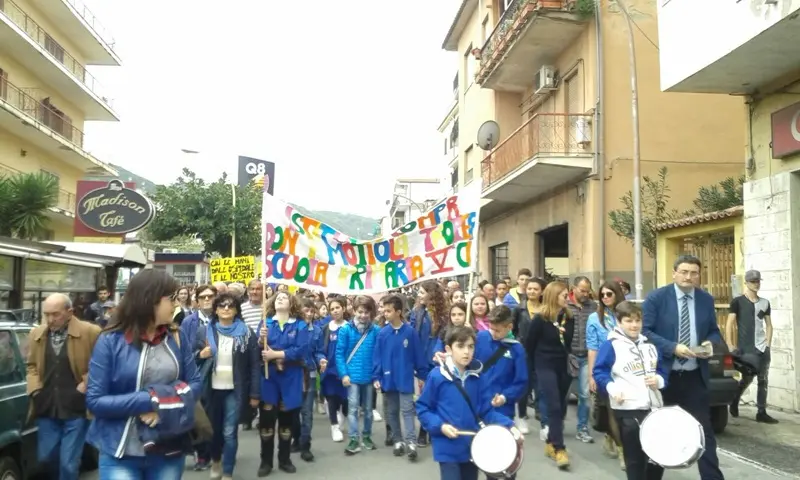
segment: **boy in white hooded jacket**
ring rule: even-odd
[[[639,425],[654,407],[662,405],[660,390],[666,386],[666,376],[663,369],[663,363],[656,347],[641,334],[642,326],[642,312],[638,306],[625,300],[617,306],[615,310],[618,326],[609,334],[608,339],[599,348],[593,370],[593,376],[599,390],[608,392],[610,404],[619,426],[625,465],[628,480],[649,480],[661,477],[649,467],[648,458],[642,449],[639,437]]]

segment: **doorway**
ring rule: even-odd
[[[559,279],[568,280],[570,275],[569,266],[569,234],[568,223],[548,228],[540,231],[536,233],[539,246],[539,251],[538,274],[543,278],[548,279]]]

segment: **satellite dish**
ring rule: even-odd
[[[488,120],[482,124],[478,130],[477,137],[477,143],[483,150],[488,151],[492,150],[499,142],[500,129],[498,123],[492,120]]]

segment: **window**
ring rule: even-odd
[[[45,33],[45,49],[62,64],[64,63],[65,52],[62,46],[57,42],[49,35]]]
[[[469,168],[466,173],[465,177],[464,182],[465,185],[469,183],[473,180],[474,170],[473,168]]]
[[[481,44],[484,45],[491,32],[489,30],[489,15],[487,14],[484,19],[482,23],[481,32]]]
[[[0,98],[7,99],[8,74],[2,69],[0,69]],[[0,8],[2,5],[2,0],[0,0]]]
[[[5,385],[23,382],[25,378],[22,368],[22,363],[16,351],[16,346],[12,332],[5,330],[0,332],[0,385]]]
[[[509,276],[508,261],[508,243],[505,243],[491,247],[490,248],[491,275],[492,282],[495,283]]]
[[[196,274],[196,270],[195,265],[191,264],[173,264],[172,276],[182,284],[190,284],[195,282]]]
[[[465,70],[464,88],[465,90],[474,82],[475,78],[475,60],[472,54],[473,46],[474,45],[470,44],[467,49],[464,55],[464,72]]]
[[[455,167],[451,173],[451,187],[455,189],[456,189],[458,185],[458,181],[459,173],[458,167]]]
[[[30,331],[17,330],[16,333],[17,338],[17,342],[19,346],[19,350],[23,361],[27,361],[29,350],[29,337]]]
[[[78,266],[34,260],[26,260],[25,267],[25,289],[30,291],[69,292],[94,292],[97,286],[97,276],[98,270],[90,267]]]

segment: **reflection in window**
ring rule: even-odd
[[[14,267],[14,258],[6,256],[0,256],[0,290],[9,290],[13,289]]]
[[[95,290],[97,285],[97,269],[86,267],[34,260],[27,260],[25,266],[25,290],[86,292]]]
[[[29,332],[25,331],[21,331],[17,330],[16,333],[17,337],[17,341],[22,359],[23,362],[27,361],[28,356],[29,352]]]
[[[14,342],[12,338],[12,333],[8,331],[0,331],[0,385],[23,382],[24,376],[20,364],[17,360],[14,348]]]

